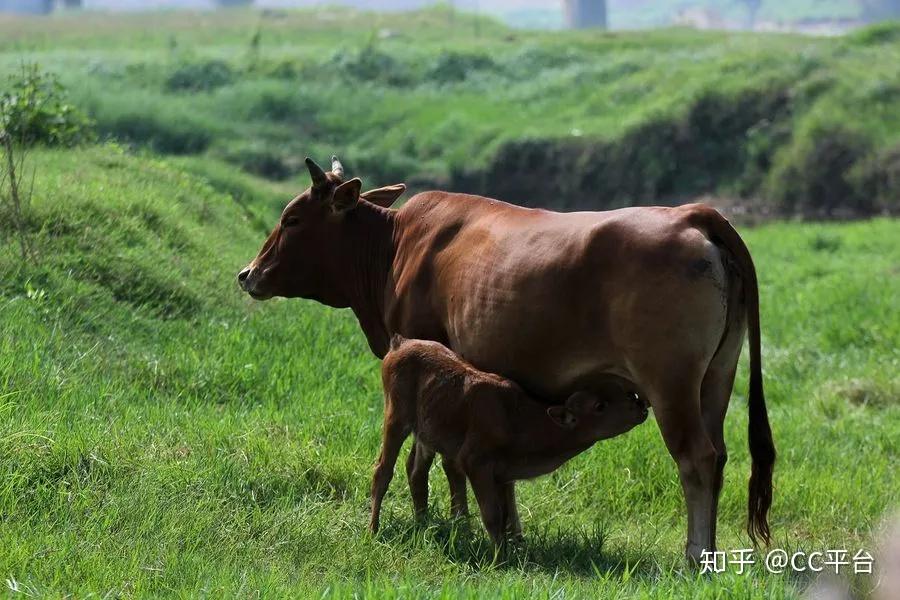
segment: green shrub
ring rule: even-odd
[[[369,82],[377,82],[393,86],[404,86],[410,84],[413,78],[408,66],[393,56],[377,49],[372,43],[358,50],[341,50],[334,54],[326,68],[346,79]]]
[[[871,156],[857,165],[850,174],[851,181],[858,186],[867,203],[871,205],[873,211],[882,212],[895,215],[900,214],[900,145],[896,145]]]
[[[24,65],[19,72],[9,78],[9,89],[0,94],[0,132],[6,132],[13,140],[28,145],[39,143],[54,145],[69,146],[90,140],[93,134],[91,121],[69,102],[67,91],[53,74],[42,72],[37,65]]]
[[[313,121],[315,114],[319,108],[318,103],[298,86],[293,83],[269,79],[259,80],[243,80],[216,93],[213,99],[215,106],[221,113],[246,121],[263,121],[275,123],[290,121],[293,126],[300,126]]]
[[[864,192],[854,175],[854,168],[871,152],[871,141],[866,136],[838,125],[818,125],[799,138],[775,166],[767,184],[769,195],[782,213],[816,217],[837,216],[841,214],[871,214],[875,208],[872,198]]]
[[[234,72],[228,64],[220,60],[209,60],[201,62],[187,63],[178,66],[167,78],[165,82],[165,88],[169,91],[179,91],[196,92],[212,90],[231,83],[234,78]]]
[[[275,61],[264,61],[257,59],[252,65],[250,69],[253,73],[257,73],[262,76],[277,79],[290,80],[297,79],[301,74],[301,66],[297,61],[288,59],[283,59]]]
[[[267,145],[263,142],[257,142],[233,144],[219,153],[226,162],[238,165],[243,171],[277,181],[285,180],[302,169],[303,162],[297,158],[289,158],[276,148]]]
[[[209,146],[214,136],[212,132],[196,123],[155,113],[141,112],[125,112],[106,119],[100,125],[100,130],[125,143],[148,146],[155,151],[170,154],[190,154],[202,152]]]
[[[465,80],[470,75],[479,71],[490,71],[495,70],[497,66],[490,56],[480,53],[445,52],[439,55],[426,74],[427,79],[441,83],[451,83]]]

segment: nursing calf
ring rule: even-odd
[[[415,512],[420,516],[427,510],[428,468],[436,451],[464,473],[472,485],[485,527],[495,544],[502,545],[507,531],[516,530],[513,482],[549,473],[596,442],[630,430],[647,418],[647,405],[612,382],[599,396],[583,391],[571,395],[563,405],[548,405],[531,397],[511,380],[475,369],[443,345],[433,341],[407,340],[394,335],[382,367],[385,401],[382,450],[376,465],[372,488],[371,530],[377,532],[382,501],[390,482],[401,446],[410,433],[415,433],[416,440],[408,471]],[[453,498],[457,507],[465,499]]]

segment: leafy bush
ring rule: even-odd
[[[0,94],[0,132],[6,132],[12,139],[27,145],[38,143],[53,145],[70,146],[92,139],[92,124],[86,116],[69,102],[67,92],[53,74],[42,72],[37,65],[25,65],[19,73],[10,77],[9,89]]]
[[[360,81],[373,82],[378,82],[393,86],[404,86],[410,84],[412,80],[412,74],[407,66],[393,56],[377,49],[372,43],[358,50],[352,51],[342,50],[337,52],[332,58],[328,67],[343,77]]]
[[[297,78],[301,75],[302,69],[302,65],[295,60],[285,59],[274,61],[264,61],[257,59],[249,68],[249,70],[262,76],[277,79],[292,80]]]
[[[804,135],[787,151],[787,155],[776,164],[768,183],[769,194],[781,212],[809,216],[835,216],[840,213],[869,214],[874,210],[873,199],[864,192],[853,176],[855,166],[867,156],[871,149],[871,141],[862,134],[837,125],[817,125]]]
[[[146,145],[158,152],[173,154],[190,154],[204,151],[210,144],[214,136],[213,132],[189,120],[175,119],[154,113],[142,112],[125,112],[104,120],[100,128],[122,142]]]
[[[267,79],[262,80],[255,79],[239,81],[225,89],[218,91],[213,99],[215,106],[223,113],[245,121],[263,121],[275,123],[290,122],[292,126],[305,126],[312,123],[319,106],[314,98],[304,92],[302,87],[290,82]]]
[[[225,62],[220,60],[209,60],[201,62],[186,63],[179,66],[168,76],[165,82],[165,88],[170,91],[179,91],[196,92],[212,90],[231,83],[234,77],[233,69]]]
[[[851,181],[859,186],[862,194],[868,204],[871,204],[873,211],[884,212],[890,214],[900,214],[900,144],[886,149],[862,161],[850,174]]]
[[[441,52],[425,76],[429,79],[441,83],[451,83],[465,80],[470,74],[484,70],[495,70],[497,66],[490,56],[479,53]]]
[[[291,159],[276,149],[272,148],[261,142],[245,144],[235,144],[221,152],[221,156],[228,162],[239,166],[244,171],[277,181],[284,180],[301,170],[302,162],[297,158]]]
[[[341,159],[347,173],[365,173],[367,177],[366,184],[377,185],[384,185],[410,181],[410,174],[414,174],[421,169],[420,160],[401,151],[394,152],[387,155],[365,148],[353,148],[342,154]]]

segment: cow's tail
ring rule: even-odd
[[[766,408],[762,377],[758,282],[752,258],[744,242],[728,220],[712,208],[704,207],[693,214],[700,215],[703,222],[701,226],[731,254],[738,266],[743,283],[744,299],[747,315],[750,361],[749,394],[748,401],[749,417],[748,430],[749,446],[752,462],[749,490],[747,531],[755,545],[760,539],[768,545],[770,541],[770,532],[767,515],[772,502],[772,479],[776,453]]]

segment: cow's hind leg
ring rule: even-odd
[[[714,483],[714,493],[712,513],[712,540],[716,538],[718,503],[724,481],[724,470],[728,457],[724,436],[724,423],[735,376],[735,366],[720,368],[710,368],[704,378],[701,389],[701,411],[706,431],[716,451],[716,469]]]
[[[677,464],[687,510],[687,533],[686,554],[689,560],[699,563],[703,551],[715,551],[714,529],[717,462],[717,452],[709,435],[700,410],[700,377],[687,376],[647,391],[666,446]]]
[[[712,539],[716,540],[718,501],[724,481],[724,470],[728,456],[724,436],[724,422],[733,389],[736,371],[743,343],[746,326],[746,317],[740,308],[743,291],[740,285],[733,283],[729,285],[728,314],[728,323],[724,337],[711,362],[703,378],[701,388],[701,413],[707,433],[716,451],[716,467],[712,521]]]
[[[433,450],[422,443],[416,437],[410,451],[406,466],[408,480],[416,519],[421,520],[427,515],[428,501],[428,487],[429,473],[435,454]]]

